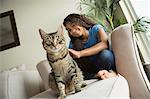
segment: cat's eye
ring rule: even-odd
[[[62,42],[62,40],[60,40],[59,43],[60,45]]]
[[[48,46],[51,46],[53,44],[50,42],[46,42],[47,47]]]
[[[59,44],[63,44],[64,43],[64,39],[60,39],[59,42]]]
[[[47,40],[49,40],[49,37],[44,38]]]

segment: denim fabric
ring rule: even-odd
[[[109,50],[104,50],[102,51],[98,54],[98,55],[97,59],[94,61],[95,65],[95,67],[93,67],[94,71],[97,72],[100,70],[115,70],[116,69],[115,66],[115,58],[113,52]]]
[[[103,70],[112,70],[116,71],[115,62],[115,58],[113,52],[110,50],[105,49],[105,50],[102,51],[96,55],[96,60],[93,60],[91,61],[89,56],[87,59],[87,60],[91,62],[92,65],[90,68],[90,70],[86,71],[84,71],[83,67],[82,69],[84,77],[84,79],[92,79],[96,78],[95,75],[96,75],[98,71]]]

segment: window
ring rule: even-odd
[[[148,11],[150,8],[150,1],[148,0],[130,0],[132,5],[133,6],[135,11],[137,15],[138,16],[142,17],[143,16],[149,16],[150,18],[150,12]]]
[[[150,12],[148,11],[150,8],[150,0],[121,0],[120,3],[120,5],[128,22],[129,23],[133,24],[138,18],[145,17],[145,16],[149,18],[150,18]],[[137,43],[139,47],[141,53],[143,57],[145,63],[147,64],[148,63],[149,65],[150,61],[150,32],[146,33],[140,33],[136,34],[137,39]]]
[[[150,12],[148,11],[150,8],[150,0],[130,0],[133,7],[138,17],[141,17],[145,16],[150,18]],[[150,32],[145,34],[147,35],[147,36],[150,43]]]

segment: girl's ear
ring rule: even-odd
[[[60,27],[59,27],[57,32],[63,35],[64,35],[63,26],[62,24]]]
[[[48,34],[46,32],[41,29],[39,29],[39,32],[42,39],[44,39],[44,37]]]

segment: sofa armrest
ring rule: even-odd
[[[117,72],[124,76],[127,80],[129,84],[131,99],[150,99],[150,84],[146,75],[140,59],[136,43],[134,38],[134,34],[133,30],[132,25],[128,24],[125,24],[118,27],[113,31],[111,36],[112,44],[112,48],[115,55],[115,59]]]
[[[49,73],[51,73],[51,68],[47,60],[43,60],[39,62],[36,67],[37,67],[37,69],[39,73],[44,84],[45,90],[49,89]]]

